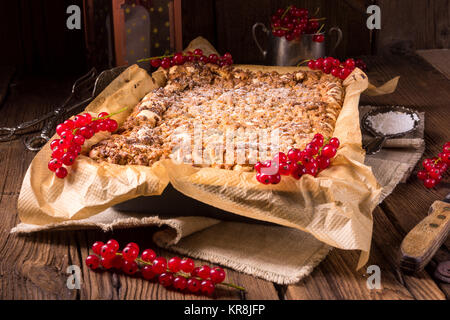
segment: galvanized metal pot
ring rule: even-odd
[[[325,42],[320,43],[313,41],[313,34],[308,34],[302,35],[299,39],[288,41],[283,37],[275,37],[269,29],[262,23],[255,23],[252,28],[253,38],[256,44],[264,58],[266,63],[270,65],[283,66],[293,66],[304,60],[315,59],[326,56]],[[259,26],[268,38],[268,46],[267,51],[263,49],[256,36],[256,32]],[[337,27],[333,27],[328,32],[329,35],[334,32],[338,33],[336,43],[328,55],[332,56],[342,40],[343,35],[341,29]]]

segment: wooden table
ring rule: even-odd
[[[0,299],[206,299],[200,296],[186,295],[168,290],[157,284],[139,279],[109,272],[98,273],[87,270],[83,262],[89,252],[89,247],[95,240],[104,240],[114,237],[122,243],[135,240],[143,247],[155,247],[150,240],[155,228],[142,228],[130,230],[119,230],[106,234],[100,231],[45,232],[26,236],[11,235],[8,231],[18,223],[16,205],[23,177],[34,154],[25,150],[21,140],[0,144]],[[449,241],[443,246],[425,271],[413,276],[402,274],[398,269],[397,257],[399,245],[406,233],[425,217],[432,202],[443,198],[450,190],[447,184],[442,184],[436,189],[426,190],[413,174],[406,184],[399,185],[396,189],[374,212],[374,229],[371,256],[368,265],[378,265],[381,269],[381,290],[369,290],[366,286],[367,275],[364,268],[358,272],[354,270],[359,253],[334,249],[311,275],[296,285],[282,286],[230,270],[226,270],[231,281],[247,288],[248,292],[244,297],[232,290],[220,290],[216,292],[216,299],[442,299],[450,298],[450,285],[433,281],[432,274],[437,262],[450,260]],[[444,142],[450,138],[450,83],[448,78],[419,56],[389,56],[385,57],[366,57],[370,69],[369,75],[372,82],[378,84],[400,74],[401,78],[398,89],[394,94],[373,98],[362,96],[362,104],[385,105],[406,105],[426,112],[425,134],[426,144],[426,156],[436,155]],[[35,78],[28,77],[13,85],[7,98],[1,108],[0,126],[10,126],[33,118],[54,107],[62,101],[74,79]],[[70,265],[79,265],[82,269],[82,290],[69,290],[66,286],[66,268]],[[433,53],[433,63],[450,61],[447,51],[437,58]],[[170,256],[169,252],[159,250],[160,254]]]

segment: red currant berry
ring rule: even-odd
[[[315,63],[315,69],[317,70],[321,70],[323,66],[323,63],[324,59],[322,58],[320,58],[316,60]]]
[[[435,166],[435,168],[437,168],[442,172],[440,173],[445,173],[447,171],[448,167],[449,166],[445,163],[440,161],[441,162],[438,162]]]
[[[212,295],[215,289],[215,287],[211,280],[205,280],[203,281],[202,281],[200,285],[201,291],[204,294],[208,295]]]
[[[141,257],[143,261],[148,262],[152,262],[156,257],[156,253],[151,249],[147,249],[143,251]]]
[[[186,278],[181,276],[177,276],[173,281],[173,286],[174,288],[179,290],[183,290],[187,288],[187,282],[188,282]]]
[[[55,174],[58,178],[63,179],[67,176],[68,172],[66,168],[62,167],[61,167],[57,169],[56,168]]]
[[[203,279],[208,279],[210,276],[211,268],[209,266],[205,265],[201,267],[200,268],[198,271],[197,276]]]
[[[270,175],[269,175],[258,173],[256,176],[257,181],[265,185],[271,184],[270,183]]]
[[[200,267],[195,267],[191,273],[192,278],[193,277],[197,277],[198,275],[198,273],[200,269]]]
[[[155,68],[157,68],[161,66],[161,59],[152,59],[150,62],[151,66]]]
[[[109,131],[106,129],[108,129],[107,127],[106,120],[101,120],[97,125],[99,131]]]
[[[99,267],[100,261],[98,257],[94,255],[90,255],[85,259],[86,264],[90,269],[95,270]]]
[[[274,156],[273,161],[274,162],[279,164],[282,163],[286,162],[288,159],[288,157],[283,152],[279,152],[278,154]]]
[[[289,160],[296,162],[300,160],[300,153],[301,151],[297,149],[290,149],[287,155]]]
[[[118,269],[118,270],[122,269],[124,260],[123,260],[122,256],[118,255],[117,255],[113,258],[112,259],[112,264],[113,268]]]
[[[142,268],[141,273],[141,274],[144,279],[149,280],[153,279],[156,275],[153,271],[152,266],[150,265],[146,265]]]
[[[56,128],[56,132],[58,135],[62,135],[60,134],[65,131],[70,130],[65,124],[59,124]]]
[[[195,268],[195,264],[193,260],[189,258],[185,259],[183,259],[180,263],[180,268],[183,272],[187,273],[191,273],[194,269]]]
[[[74,136],[73,141],[76,144],[82,146],[85,142],[85,137],[81,135],[78,135],[78,134]]]
[[[215,54],[210,54],[208,58],[209,62],[214,64],[218,64],[219,60],[219,57]]]
[[[92,250],[95,254],[100,255],[101,255],[101,249],[104,245],[104,243],[100,241],[98,241],[94,243],[91,248],[92,248]]]
[[[62,167],[62,162],[60,160],[56,159],[53,159],[49,161],[48,165],[48,169],[53,172],[55,172],[57,169]]]
[[[225,279],[226,275],[224,270],[222,268],[218,267],[213,267],[215,268],[212,268],[210,273],[210,277],[213,283],[222,283]]]
[[[319,150],[317,146],[318,145],[312,144],[314,143],[310,143],[306,145],[305,151],[306,151],[308,155],[313,156],[317,154]]]
[[[195,49],[194,51],[194,55],[198,56],[202,56],[203,54],[203,53],[202,49]]]
[[[78,144],[74,144],[72,145],[68,148],[67,152],[69,152],[75,155],[76,156],[80,155],[81,153],[81,146],[77,145]]]
[[[107,245],[117,251],[118,249],[119,251],[119,245],[118,241],[115,240],[115,239],[111,239],[107,241],[106,245]]]
[[[347,59],[344,63],[344,65],[345,67],[353,70],[356,66],[355,60],[350,58],[351,59]]]
[[[123,263],[122,268],[123,272],[129,275],[131,275],[135,274],[138,270],[138,266],[136,262],[134,261],[129,261],[125,260]]]
[[[165,69],[169,69],[171,66],[171,59],[166,57],[162,59],[161,63],[161,67]]]
[[[298,168],[298,170],[292,173],[292,177],[297,180],[298,180],[304,175],[307,173],[306,169],[303,165],[299,165]]]
[[[288,161],[284,163],[280,163],[279,172],[280,176],[281,175],[287,176],[290,175],[291,171],[290,170],[290,166],[292,162],[289,159]]]
[[[80,128],[84,126],[88,123],[87,119],[82,115],[78,115],[74,117],[75,126],[76,128]]]
[[[330,159],[321,155],[323,156],[318,157],[317,161],[319,168],[323,170],[324,169],[328,168],[330,165]]]
[[[450,153],[448,152],[443,152],[441,156],[440,157],[442,161],[443,162],[448,165],[450,165]]]
[[[69,130],[73,130],[75,127],[75,122],[73,120],[69,119],[63,122],[65,123],[63,123],[68,129]]]
[[[82,136],[86,139],[89,139],[93,137],[95,133],[94,129],[90,128],[92,127],[85,126],[83,127],[82,127],[78,130],[77,134]]]
[[[292,41],[294,38],[294,34],[291,32],[290,32],[285,35],[285,39],[288,41]]]
[[[324,42],[325,38],[325,36],[320,34],[318,35],[314,35],[313,37],[313,41],[316,42],[320,43]]]
[[[270,175],[269,178],[270,184],[271,184],[275,185],[280,183],[281,181],[281,175],[279,174],[273,174],[275,175]]]
[[[98,116],[98,118],[102,119],[107,117],[110,115],[106,112],[101,112]]]
[[[117,250],[112,247],[111,247],[107,245],[103,245],[101,248],[100,254],[102,258],[103,257],[108,259],[112,259],[116,254]]]
[[[322,69],[323,73],[328,74],[332,73],[331,72],[331,67],[327,66],[329,67],[325,67],[325,65]]]
[[[71,146],[71,142],[67,141],[63,139],[59,139],[58,142],[60,148],[62,149],[66,149],[70,147]]]
[[[298,171],[299,170],[299,166],[297,162],[290,162],[289,166],[290,172],[291,175]]]
[[[227,54],[226,52],[223,56],[224,59],[231,60],[232,59],[232,55],[231,54],[227,52]]]
[[[60,146],[59,146],[55,148],[52,153],[52,157],[53,159],[57,159],[59,160],[63,156],[65,152],[64,153],[64,148]]]
[[[314,177],[317,176],[318,172],[318,166],[311,166],[307,168],[306,169],[306,174],[308,174],[314,176]]]
[[[131,247],[135,248],[138,252],[140,251],[140,247],[135,243],[133,242],[128,243],[125,247]]]
[[[167,287],[171,286],[173,283],[174,277],[172,273],[168,272],[163,272],[159,277],[159,282],[162,286]]]
[[[105,122],[107,130],[107,131],[111,132],[111,133],[116,131],[118,128],[118,124],[116,120],[111,119],[107,119]]]
[[[88,124],[92,122],[92,117],[90,113],[84,113],[83,116],[85,118],[86,124]]]
[[[200,289],[200,281],[194,278],[189,278],[187,282],[187,288],[191,293],[195,293],[199,291]]]
[[[340,79],[345,80],[351,73],[353,71],[348,68],[343,68],[342,67],[341,72],[339,76]]]
[[[322,138],[318,138],[314,137],[311,141],[311,143],[315,145],[319,148],[321,148],[323,145],[324,139]]]
[[[259,173],[260,173],[262,167],[262,163],[261,162],[257,162],[254,167],[255,171]]]
[[[331,74],[335,77],[339,78],[341,72],[341,68],[337,67],[333,67],[331,70]]]
[[[77,155],[74,154],[70,152],[66,152],[61,158],[62,163],[67,166],[70,166],[75,162]]]
[[[436,180],[440,180],[438,179],[441,178],[441,171],[440,169],[435,167],[435,168],[432,169],[429,173],[429,177]]]
[[[334,157],[335,156],[337,151],[335,147],[330,145],[331,144],[328,144],[324,146],[322,150],[321,155],[330,159]]]
[[[429,178],[428,178],[424,180],[424,185],[425,187],[430,189],[436,186],[437,183],[435,179]]]
[[[126,261],[134,261],[139,255],[139,251],[132,247],[127,247],[125,248],[124,248],[122,253],[123,257]]]
[[[62,132],[60,136],[61,138],[70,143],[72,140],[74,136],[72,132],[68,130],[66,130]]]
[[[52,151],[57,147],[59,146],[59,143],[60,139],[55,139],[50,143],[50,147]]]
[[[113,267],[112,260],[112,259],[108,258],[110,259],[102,257],[101,260],[101,264],[103,268],[107,269],[111,269]]]
[[[172,257],[168,262],[168,269],[172,272],[176,273],[180,271],[180,265],[181,259],[178,257]]]
[[[199,58],[199,61],[205,64],[209,63],[209,61],[208,57],[207,57],[203,55]]]
[[[308,63],[308,68],[312,70],[315,70],[315,60],[310,60]]]
[[[175,54],[173,58],[174,62],[176,65],[180,65],[184,64],[186,60],[182,53],[180,52],[179,52]]]
[[[338,138],[331,138],[329,142],[329,144],[337,149],[339,148],[340,144],[340,142]]]
[[[162,257],[158,257],[154,259],[152,269],[153,267],[153,272],[156,274],[161,274],[167,270],[167,260],[164,258]]]

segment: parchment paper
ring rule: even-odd
[[[321,259],[312,259],[309,270],[324,257],[330,246],[351,250],[361,250],[362,254],[357,267],[361,267],[367,262],[372,235],[372,211],[379,202],[381,189],[369,167],[363,164],[365,157],[361,145],[361,132],[359,123],[358,108],[360,94],[369,87],[367,76],[357,68],[344,83],[346,92],[344,104],[336,124],[334,136],[340,138],[341,146],[330,168],[321,172],[316,179],[307,175],[298,181],[291,178],[284,178],[280,184],[275,186],[263,186],[255,180],[255,173],[246,173],[210,168],[197,168],[184,164],[175,164],[168,160],[160,161],[151,167],[137,166],[122,166],[105,163],[98,163],[85,156],[80,156],[65,180],[58,179],[46,167],[52,153],[48,144],[40,151],[32,162],[25,176],[18,202],[19,216],[22,222],[14,231],[19,232],[29,232],[54,228],[71,228],[95,226],[123,226],[137,225],[124,218],[113,214],[109,208],[115,204],[143,195],[160,195],[169,182],[179,191],[188,196],[232,213],[277,224],[295,232],[300,232],[302,240],[310,237]],[[86,110],[95,114],[103,111],[112,112],[128,106],[128,111],[114,117],[121,124],[134,107],[147,92],[164,84],[164,72],[156,71],[152,77],[136,66],[131,66],[110,85]],[[195,39],[187,49],[201,48],[208,54],[216,51],[203,39]],[[281,73],[299,69],[291,67],[237,66],[254,70],[275,70]],[[238,270],[264,277],[264,272],[254,272],[258,268],[249,269],[234,262],[227,264]],[[189,230],[188,235],[194,234],[200,228],[188,226],[197,218],[179,220],[181,225]],[[156,219],[139,217],[143,224],[164,224]],[[206,225],[218,223],[213,219],[201,221]],[[285,283],[294,281],[287,276],[278,282]],[[207,255],[195,254],[215,262],[215,258]],[[103,137],[95,137],[88,145],[95,143]],[[190,254],[189,250],[178,247],[178,251]],[[293,252],[302,252],[300,244]],[[132,215],[128,215],[128,219],[137,219]],[[297,274],[293,279],[300,279]]]

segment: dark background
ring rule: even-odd
[[[327,27],[338,26],[344,31],[344,39],[336,54],[341,58],[372,54],[407,54],[417,49],[449,48],[449,33],[450,5],[448,0],[316,0],[183,0],[183,46],[198,35],[206,37],[222,53],[228,51],[232,53],[236,63],[262,63],[262,59],[251,37],[251,26],[258,21],[268,23],[269,16],[278,8],[293,4],[299,7],[305,7],[312,11],[321,6],[320,16],[327,17]],[[67,30],[66,25],[66,8],[72,4],[83,5],[83,0],[18,0],[10,1],[2,0],[0,6],[0,31],[2,47],[0,51],[0,65],[14,66],[19,74],[28,73],[48,73],[81,74],[92,65],[103,68],[101,61],[93,60],[91,56],[98,57],[95,52],[87,52],[84,30]],[[366,7],[373,3],[377,4],[381,7],[382,21],[382,30],[371,31],[366,28]],[[96,0],[102,7],[109,1]],[[97,44],[100,49],[103,45],[100,40]]]

